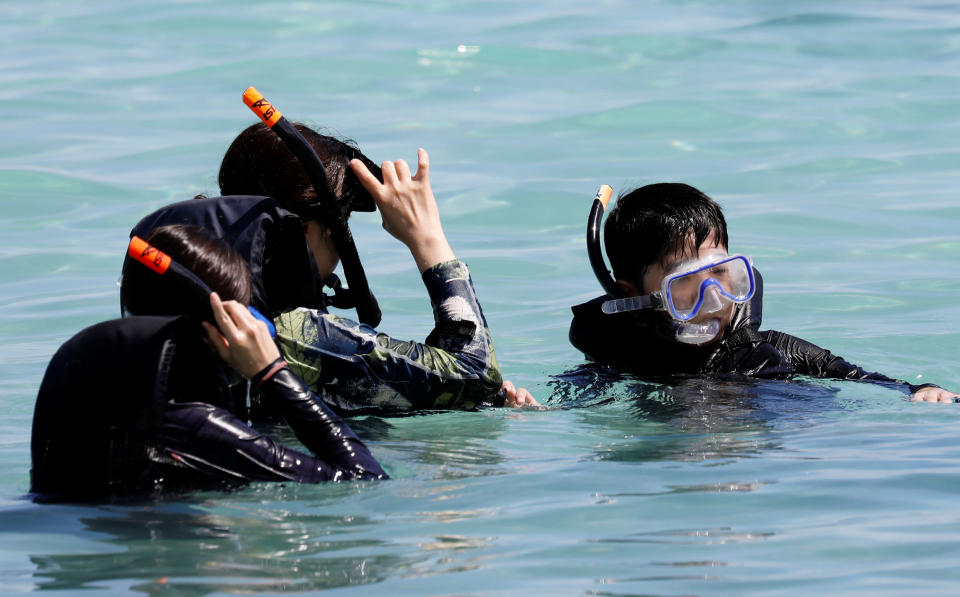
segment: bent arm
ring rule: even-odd
[[[298,438],[309,450],[329,463],[328,468],[335,467],[337,478],[360,479],[385,479],[387,475],[365,445],[351,428],[313,393],[306,384],[288,368],[284,366],[259,387],[260,391],[284,417]]]
[[[422,277],[430,296],[435,322],[434,329],[425,342],[402,341],[347,319],[313,310],[301,309],[282,314],[276,319],[278,344],[294,372],[327,401],[343,409],[381,408],[401,410],[416,409],[469,409],[497,399],[502,383],[491,338],[466,265],[456,260],[442,262],[424,270]]]
[[[161,431],[162,448],[173,460],[203,476],[230,481],[291,481],[307,483],[353,479],[374,479],[387,477],[365,446],[350,455],[339,451],[314,456],[286,447],[272,438],[253,429],[227,410],[202,402],[171,402],[163,416]]]

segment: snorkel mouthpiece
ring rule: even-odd
[[[677,342],[696,345],[703,344],[712,340],[720,333],[720,322],[716,319],[711,319],[702,323],[692,323],[678,324],[674,325],[674,337]]]
[[[137,236],[133,236],[128,246],[128,256],[137,262],[145,266],[160,276],[166,281],[179,286],[180,290],[193,296],[191,302],[195,306],[192,313],[186,313],[217,325],[209,301],[210,295],[213,291],[207,284],[187,268],[174,260],[169,256]],[[272,322],[252,306],[246,307],[252,315],[266,324],[272,337],[276,338],[276,328]]]
[[[343,290],[344,299],[339,302],[345,308],[355,307],[360,322],[375,327],[381,321],[381,313],[376,299],[371,291],[348,224],[346,215],[329,186],[323,163],[313,148],[288,119],[277,109],[254,87],[250,87],[243,93],[243,101],[286,145],[296,157],[311,181],[317,196],[317,203],[310,208],[318,210],[324,223],[330,228],[333,242],[337,249],[349,288]]]

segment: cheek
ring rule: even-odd
[[[644,275],[642,281],[643,288],[641,289],[643,294],[649,294],[653,292],[661,290],[662,283],[664,275],[660,273],[649,270]]]
[[[329,253],[331,259],[335,264],[339,262],[339,253],[336,246],[331,238],[327,236],[326,242]]]
[[[729,325],[732,319],[737,305],[735,303],[731,303],[726,306],[722,312],[721,323],[725,326]]]

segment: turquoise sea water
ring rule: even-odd
[[[38,506],[27,498],[32,403],[47,361],[61,342],[86,325],[118,315],[117,275],[128,230],[141,216],[168,202],[216,190],[215,173],[226,144],[253,119],[239,98],[253,84],[289,116],[354,138],[372,159],[414,158],[418,145],[430,150],[434,185],[448,237],[472,271],[505,374],[547,402],[560,401],[550,378],[583,360],[566,341],[570,305],[599,294],[582,242],[590,199],[601,182],[619,189],[664,180],[693,183],[724,204],[733,250],[752,255],[766,280],[765,326],[800,335],[874,371],[960,390],[960,3],[953,1],[510,2],[407,1],[269,4],[217,2],[4,3],[0,29],[0,93],[7,116],[0,121],[0,509],[0,592],[191,595],[330,591],[356,594],[563,595],[939,595],[960,593],[960,439],[960,405],[911,404],[897,391],[864,384],[804,380],[737,384],[693,380],[668,389],[628,380],[574,396],[581,408],[526,412],[496,410],[355,421],[394,479],[384,483],[307,486],[255,485],[235,493],[203,493],[164,502],[101,506]],[[382,329],[400,337],[423,338],[432,326],[426,295],[406,250],[380,229],[376,214],[354,217],[354,233],[385,314]]]

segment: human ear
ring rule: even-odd
[[[615,282],[627,296],[637,296],[642,294],[639,290],[636,285],[628,281],[620,279]]]

